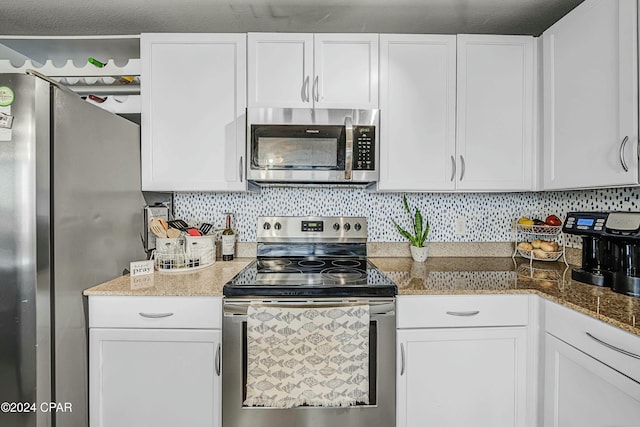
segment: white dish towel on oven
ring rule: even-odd
[[[302,405],[317,406],[350,406],[359,402],[369,404],[369,305],[344,305],[326,308],[298,308],[252,305],[248,307],[247,334],[247,381],[245,406],[289,408]]]

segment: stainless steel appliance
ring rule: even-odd
[[[640,297],[640,213],[636,212],[569,212],[562,230],[566,233],[582,236],[582,266],[578,269],[573,269],[572,278],[579,281],[595,285],[611,287],[614,291],[632,296]]]
[[[245,268],[231,281],[224,286],[223,351],[223,426],[228,427],[273,427],[277,426],[322,427],[344,426],[361,427],[387,427],[395,425],[395,307],[396,285],[366,259],[367,225],[365,217],[259,217],[258,222],[258,249],[257,260]],[[369,403],[346,407],[304,406],[289,409],[243,406],[246,391],[247,371],[247,307],[253,303],[279,307],[338,307],[351,304],[368,304],[370,313],[369,342]]]
[[[378,181],[378,153],[379,143],[377,135],[379,124],[378,110],[308,109],[249,108],[247,114],[248,123],[247,138],[247,179],[251,182],[261,184],[304,183],[370,184]]]
[[[0,112],[12,117],[11,127],[0,127],[0,284],[0,402],[20,402],[16,412],[0,412],[0,425],[4,427],[46,426],[81,427],[88,425],[87,406],[88,365],[85,316],[86,307],[82,294],[83,289],[119,276],[132,260],[146,258],[140,239],[141,207],[145,204],[140,189],[139,126],[131,122],[83,101],[79,96],[33,76],[16,74],[0,74],[2,94]],[[72,411],[57,412],[43,411],[40,405],[49,401],[71,405]]]

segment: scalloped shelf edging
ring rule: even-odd
[[[122,76],[139,76],[141,67],[140,59],[130,59],[125,66],[117,66],[114,60],[110,59],[107,61],[104,67],[100,68],[88,63],[81,67],[76,66],[73,60],[67,60],[65,64],[60,67],[56,66],[52,60],[47,60],[44,65],[40,66],[30,60],[25,60],[24,64],[20,66],[15,66],[10,60],[4,59],[0,59],[0,72],[5,73],[23,73],[30,69],[37,71],[49,77],[99,77]]]

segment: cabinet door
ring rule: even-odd
[[[378,109],[378,34],[314,34],[314,67],[315,75],[312,84],[312,96],[315,100],[315,108]]]
[[[458,52],[457,167],[457,188],[468,190],[529,190],[533,188],[534,143],[533,135],[534,101],[533,95],[534,77],[533,37],[524,36],[458,35]]]
[[[544,426],[549,427],[596,427],[619,426],[637,426],[640,421],[640,384],[621,374],[613,369],[547,333],[545,340],[545,372],[544,376],[545,416]]]
[[[132,329],[108,329],[90,328],[90,426],[95,427],[116,427],[129,426],[152,427],[171,427],[182,425],[193,427],[221,427],[221,397],[220,356],[221,332],[213,330],[154,330]]]
[[[399,330],[397,335],[399,344],[398,359],[397,407],[398,427],[436,426],[441,427],[473,426],[478,427],[510,427],[526,425],[526,376],[527,372],[526,347],[527,332],[525,327],[507,327],[503,328],[466,328]]]
[[[379,190],[425,191],[455,189],[455,123],[456,101],[456,35],[380,35],[380,107],[384,114],[381,118],[380,165],[380,180],[378,186]]]
[[[313,50],[313,34],[257,33],[248,33],[248,107],[302,108],[312,108]]]
[[[638,136],[637,17],[636,0],[587,0],[543,33],[544,139],[544,189],[568,189],[602,187],[638,184],[638,160],[637,156]]]
[[[247,189],[243,174],[244,165],[246,86],[246,36],[233,34],[142,34],[141,40],[142,154],[142,189],[153,191],[239,191]]]

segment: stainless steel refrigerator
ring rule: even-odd
[[[13,402],[22,404],[0,408],[0,427],[42,426],[85,427],[88,423],[88,374],[86,302],[81,293],[84,289],[119,276],[132,260],[146,259],[140,239],[141,209],[145,205],[140,188],[140,138],[137,124],[89,104],[67,89],[59,88],[37,77],[18,74],[0,74],[0,402]],[[44,406],[49,402],[71,404],[72,412],[52,412]]]

